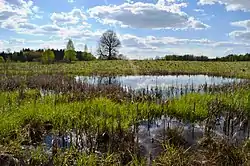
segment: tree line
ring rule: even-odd
[[[0,55],[4,61],[8,61],[6,60],[17,62],[40,62],[44,63],[63,62],[70,62],[75,60],[82,61],[89,61],[94,60],[97,58],[89,52],[88,53],[87,45],[85,45],[85,47],[84,51],[75,51],[74,47],[73,42],[72,40],[69,40],[66,49],[43,49],[33,50],[28,48],[20,50],[19,52],[12,52],[14,53],[8,52],[1,52]]]
[[[121,43],[117,36],[115,32],[111,30],[107,30],[107,31],[103,33],[103,34],[98,42],[97,57],[88,51],[87,45],[85,45],[84,50],[85,51],[75,51],[75,49],[73,41],[70,38],[66,46],[66,49],[44,49],[32,50],[28,48],[27,49],[23,49],[20,51],[11,53],[10,49],[9,51],[0,53],[0,63],[1,61],[30,62],[35,62],[48,63],[61,62],[84,61],[90,61],[98,59],[105,60],[126,59],[126,57],[119,53],[118,49],[121,47]]]
[[[245,53],[247,54],[239,54],[241,55],[235,54],[231,54],[223,57],[209,58],[206,56],[196,56],[188,54],[184,55],[167,55],[162,58],[157,57],[156,60],[160,60],[175,61],[230,61],[228,62],[237,61],[250,61],[250,53]]]

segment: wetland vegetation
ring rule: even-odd
[[[163,80],[164,76],[144,76],[140,78],[139,84],[144,85],[139,88],[131,85],[138,83],[138,80],[130,80],[130,84],[126,84],[126,78],[128,83],[130,77],[96,77],[100,84],[84,80],[80,81],[74,75],[52,74],[46,74],[39,73],[26,75],[2,75],[0,82],[0,100],[0,138],[1,162],[7,162],[22,165],[47,165],[51,164],[58,165],[225,165],[249,165],[249,149],[250,117],[249,113],[250,105],[250,82],[246,79],[226,79],[219,76],[216,83],[216,77],[201,76],[208,79],[199,82],[196,76],[178,76],[172,76],[172,84],[166,84],[169,79]],[[153,85],[147,82],[147,77],[152,81],[158,77],[158,84]],[[193,83],[184,79],[183,78],[193,79]],[[167,88],[162,88],[164,81]]]
[[[16,63],[12,62],[8,63],[0,63],[0,74],[15,75],[54,74],[61,73],[68,75],[133,75],[165,75],[170,74],[174,75],[187,74],[202,74],[214,76],[222,76],[244,78],[250,78],[250,62],[209,62],[187,61],[168,61],[158,60],[160,61],[152,60],[113,60],[109,61],[103,60],[98,60],[96,61],[83,62],[61,63],[57,63],[49,65],[41,64],[36,62],[28,63]]]

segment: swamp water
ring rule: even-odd
[[[105,77],[95,76],[91,77],[81,76],[76,76],[76,80],[80,82],[84,82],[92,85],[96,85],[96,86],[105,84],[106,85],[118,85],[122,87],[126,90],[142,96],[146,94],[151,94],[160,99],[164,100],[174,98],[193,92],[203,93],[205,92],[212,91],[211,87],[217,86],[234,83],[238,83],[245,80],[242,79],[218,77],[203,75],[177,75],[155,76],[151,76],[147,75],[145,76],[125,76]]]
[[[90,77],[84,76],[76,76],[76,80],[78,81],[85,82],[96,85],[101,84],[118,84],[125,88],[130,88],[136,90],[149,88],[149,89],[157,87],[161,89],[165,89],[171,87],[178,88],[183,87],[191,87],[191,86],[195,89],[197,89],[203,85],[219,85],[227,83],[239,82],[243,80],[241,79],[231,78],[219,77],[203,75],[177,75],[155,76],[151,76],[148,75],[144,76],[120,76],[108,77],[94,76]]]
[[[156,92],[160,91],[163,99],[177,97],[192,92],[197,92],[202,93],[207,92],[207,88],[210,86],[214,86],[227,84],[232,83],[238,83],[244,80],[239,79],[219,77],[215,77],[203,75],[181,75],[177,76],[171,75],[166,76],[128,76],[106,77],[95,77],[77,76],[76,79],[77,81],[84,82],[95,85],[104,84],[117,84],[121,86],[126,89],[128,89],[142,93]],[[141,147],[140,150],[141,155],[149,157],[153,159],[163,150],[161,143],[162,132],[169,128],[174,128],[178,127],[182,129],[182,134],[188,146],[195,145],[200,138],[202,138],[205,132],[205,124],[194,124],[187,122],[183,122],[173,118],[171,119],[166,116],[162,116],[162,118],[154,120],[153,122],[148,122],[148,120],[143,121],[139,124],[136,139]],[[53,140],[56,138],[58,139],[60,147],[70,147],[70,144],[76,145],[80,141],[76,136],[75,132],[72,132],[71,139],[69,135],[64,137],[56,137],[52,135],[47,135],[44,141],[48,148],[51,149]],[[247,133],[242,130],[243,122],[239,122],[231,131],[232,135],[229,140],[236,141],[242,141],[248,136]],[[218,136],[226,138],[223,130],[225,127],[225,118],[219,117],[217,120],[216,128],[212,131]],[[64,143],[61,141],[64,140]],[[233,123],[233,121],[229,123]]]

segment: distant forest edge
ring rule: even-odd
[[[163,57],[159,57],[148,59],[146,60],[156,60],[177,61],[250,61],[250,53],[246,53],[245,55],[243,54],[238,55],[236,54],[230,54],[224,57],[209,58],[206,56],[196,56],[188,54],[186,55],[167,55]],[[0,53],[0,57],[3,61],[7,61],[7,60],[15,62],[39,62],[41,61],[44,50],[42,49],[35,50],[27,49],[23,49],[22,51],[16,52],[10,53],[12,52],[2,52]],[[76,53],[76,57],[75,61],[90,61],[98,59],[102,59],[100,58],[95,56],[89,52],[81,51],[75,51]],[[63,49],[57,50],[59,49],[48,49],[51,50],[54,54],[54,62],[64,62],[65,60],[64,61],[65,50]],[[115,58],[112,59],[115,60],[123,60],[127,59],[124,55],[120,54]]]
[[[234,54],[230,54],[226,56],[223,57],[209,58],[206,56],[202,56],[186,55],[182,55],[184,56],[178,55],[167,55],[164,57],[159,59],[171,61],[250,61],[250,53],[246,53],[245,55],[239,54],[240,55]]]

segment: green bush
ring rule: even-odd
[[[66,50],[64,53],[64,60],[71,62],[72,61],[77,60],[76,56],[76,52],[73,50]]]
[[[82,55],[81,60],[86,61],[91,61],[96,59],[96,57],[92,55],[92,54],[87,52],[83,52]]]
[[[50,50],[45,50],[42,55],[41,62],[42,60],[42,63],[46,64],[53,63],[55,58],[54,52]]]

